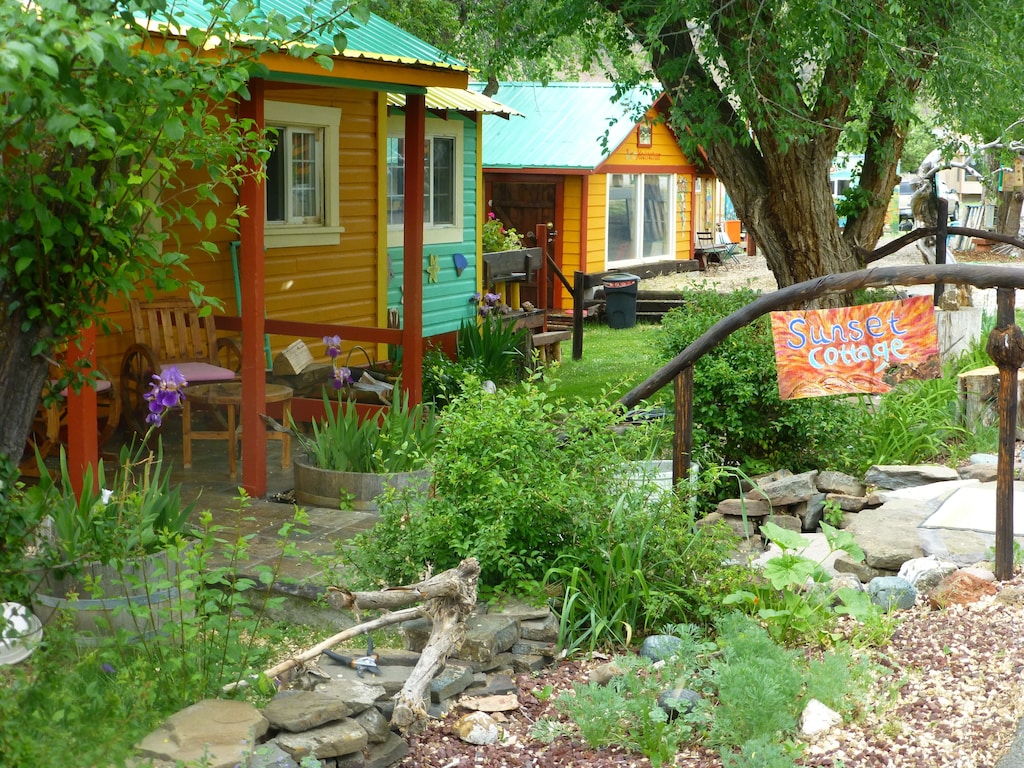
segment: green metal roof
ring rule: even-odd
[[[534,168],[576,170],[594,170],[628,137],[644,111],[653,103],[653,98],[636,88],[614,103],[615,85],[611,83],[501,83],[494,98],[523,114],[525,118],[502,119],[489,115],[484,116],[483,141],[483,168]],[[484,83],[470,83],[470,89],[483,91]]]
[[[344,30],[347,37],[346,57],[380,60],[392,60],[436,66],[451,69],[467,69],[463,63],[396,26],[375,15],[371,15],[369,22]],[[178,0],[173,5],[173,20],[184,27],[206,27],[210,22],[210,15],[206,5],[200,0]],[[277,12],[289,18],[308,15],[309,0],[254,0],[255,13],[271,14]],[[321,34],[315,38],[318,43],[334,44],[330,34]],[[347,13],[344,18],[353,21]]]

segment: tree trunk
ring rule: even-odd
[[[1022,206],[1024,202],[1024,192],[1018,189],[1002,191],[998,195],[998,206],[996,211],[995,232],[1016,237],[1020,229]]]
[[[38,341],[49,335],[35,325],[24,329],[22,313],[4,313],[4,321],[0,329],[3,335],[0,339],[0,390],[5,394],[0,400],[0,455],[9,457],[16,466],[21,459],[30,428],[49,370],[49,360],[42,354],[33,354],[33,349]]]

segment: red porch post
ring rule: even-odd
[[[249,175],[243,181],[239,200],[248,214],[241,218],[240,237],[240,279],[242,342],[242,400],[240,423],[245,438],[242,442],[242,486],[253,499],[263,497],[267,490],[267,445],[266,428],[259,415],[266,410],[265,402],[266,382],[263,345],[265,300],[264,277],[264,224],[265,214],[264,183]],[[265,126],[264,81],[260,77],[249,82],[250,99],[240,103],[240,117],[252,119],[261,130]],[[249,158],[249,165],[254,171],[258,168],[255,159]]]
[[[425,270],[423,248],[424,192],[425,95],[409,94],[406,98],[405,123],[405,195],[404,258],[404,320],[402,334],[402,383],[411,404],[419,404],[422,398],[423,326],[423,275]]]
[[[78,394],[70,390],[67,397],[68,417],[68,441],[67,456],[72,485],[77,495],[81,494],[85,469],[89,466],[96,467],[98,463],[99,453],[97,442],[97,404],[96,389],[86,384]],[[80,331],[78,338],[70,341],[67,348],[66,359],[68,368],[73,368],[78,360],[88,360],[91,366],[95,366],[95,348],[96,330],[94,325]],[[102,478],[94,477],[94,486],[102,482]]]

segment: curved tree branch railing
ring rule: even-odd
[[[1014,317],[1015,291],[1024,288],[1024,268],[952,264],[933,264],[916,266],[879,267],[813,279],[764,295],[718,322],[647,379],[621,397],[618,402],[626,408],[632,408],[671,382],[675,383],[675,421],[673,445],[673,480],[688,478],[693,447],[693,365],[732,333],[770,312],[795,307],[822,296],[868,288],[930,284],[952,284],[997,289],[998,305],[997,326],[989,339],[988,350],[1000,370],[1000,430],[996,503],[996,574],[999,579],[1009,578],[1012,573],[1012,478],[1017,406],[1017,373],[1024,360],[1024,336],[1016,326]],[[1012,237],[969,228],[940,226],[918,229],[869,254],[865,261],[874,261],[924,237],[949,234],[982,237],[1024,249],[1024,242]]]

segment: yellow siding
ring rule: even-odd
[[[607,188],[607,174],[595,174],[589,178],[589,184],[587,205],[588,215],[586,263],[585,271],[589,273],[605,271]]]
[[[658,121],[652,125],[652,141],[650,147],[639,147],[635,128],[602,165],[639,165],[637,172],[657,172],[658,167],[671,167],[692,166],[691,162],[682,152],[672,133],[664,122]],[[653,120],[656,116],[653,112],[648,114],[648,118]]]
[[[341,108],[342,113],[339,134],[339,203],[342,232],[339,245],[278,248],[268,249],[265,254],[265,305],[268,318],[372,327],[378,326],[378,168],[380,156],[377,133],[378,95],[375,91],[355,89],[269,88],[265,99]],[[211,238],[185,223],[174,228],[189,258],[190,278],[204,284],[207,294],[223,300],[225,314],[237,315],[230,245],[237,237],[221,227]],[[97,352],[101,362],[116,376],[124,348],[131,342],[131,321],[119,301],[110,303],[107,316],[123,330],[97,339]],[[219,249],[215,259],[197,246],[202,238],[215,241]],[[236,201],[226,198],[218,211],[220,221],[232,214]],[[296,339],[289,337],[271,337],[274,355]],[[318,340],[306,339],[315,357],[322,357],[322,345]],[[204,216],[208,207],[200,207],[199,216]]]

